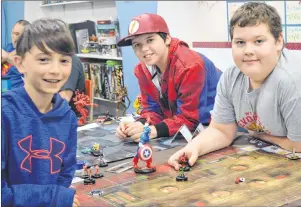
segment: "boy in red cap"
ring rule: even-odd
[[[117,129],[117,135],[121,138],[131,137],[134,140],[139,138],[143,131],[143,126],[147,117],[150,117],[150,127],[151,129],[150,138],[173,136],[184,123],[193,132],[200,122],[204,125],[208,125],[210,118],[210,112],[213,108],[216,91],[216,87],[220,76],[220,72],[208,58],[190,49],[186,42],[171,37],[168,27],[165,21],[161,16],[154,14],[143,14],[132,19],[128,29],[128,36],[120,40],[117,44],[119,47],[132,45],[134,52],[141,62],[135,67],[134,71],[139,83],[141,93],[143,110],[140,117],[136,122],[128,124],[121,123]]]

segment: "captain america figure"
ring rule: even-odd
[[[137,152],[134,158],[133,157],[134,171],[137,173],[150,173],[155,171],[155,169],[152,165],[152,149],[150,145],[149,146],[150,139],[149,135],[150,135],[151,130],[149,126],[149,119],[147,119],[147,121],[144,125],[144,129],[142,135],[140,136],[140,140],[138,146]],[[138,163],[139,159],[145,162],[146,162],[146,167],[143,168],[138,166]]]

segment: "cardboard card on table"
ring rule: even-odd
[[[201,124],[203,123],[199,123],[198,127],[196,129],[192,135],[192,139],[194,137],[204,130],[205,130],[204,126]]]
[[[188,128],[184,123],[173,137],[170,142],[172,143],[176,138],[179,133],[181,133],[181,135],[185,138],[187,142],[190,142],[192,139],[192,134]]]
[[[122,163],[120,164],[107,169],[106,172],[116,173],[120,173],[132,168],[133,168],[133,167],[130,162],[125,162],[127,163]]]
[[[279,154],[282,155],[286,155],[291,153],[290,151],[286,150],[283,149],[277,146],[273,145],[269,146],[261,148],[261,150],[271,153]]]

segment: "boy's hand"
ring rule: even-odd
[[[125,132],[126,135],[132,138],[134,138],[134,135],[136,135],[135,137],[137,138],[137,134],[138,135],[142,133],[144,129],[144,125],[141,122],[137,121],[129,124],[128,124],[126,129]]]
[[[71,207],[79,207],[80,205],[78,198],[78,196],[76,195],[74,195],[73,206]]]
[[[127,125],[125,123],[121,122],[120,123],[117,129],[116,130],[116,136],[117,136],[122,139],[124,139],[128,136],[127,135],[125,132]]]
[[[169,158],[168,163],[168,164],[172,166],[177,170],[179,170],[180,166],[179,161],[182,155],[183,157],[184,153],[185,155],[188,160],[190,166],[193,166],[196,161],[197,160],[199,155],[198,150],[195,146],[187,144],[184,148],[183,148],[175,153]]]

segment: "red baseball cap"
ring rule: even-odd
[[[117,46],[121,47],[124,46],[128,46],[132,45],[132,42],[133,36],[140,35],[140,34],[153,33],[161,32],[169,34],[169,30],[167,25],[164,19],[160,16],[156,14],[151,14],[145,13],[132,19],[129,25],[128,32],[128,36],[118,41]]]

